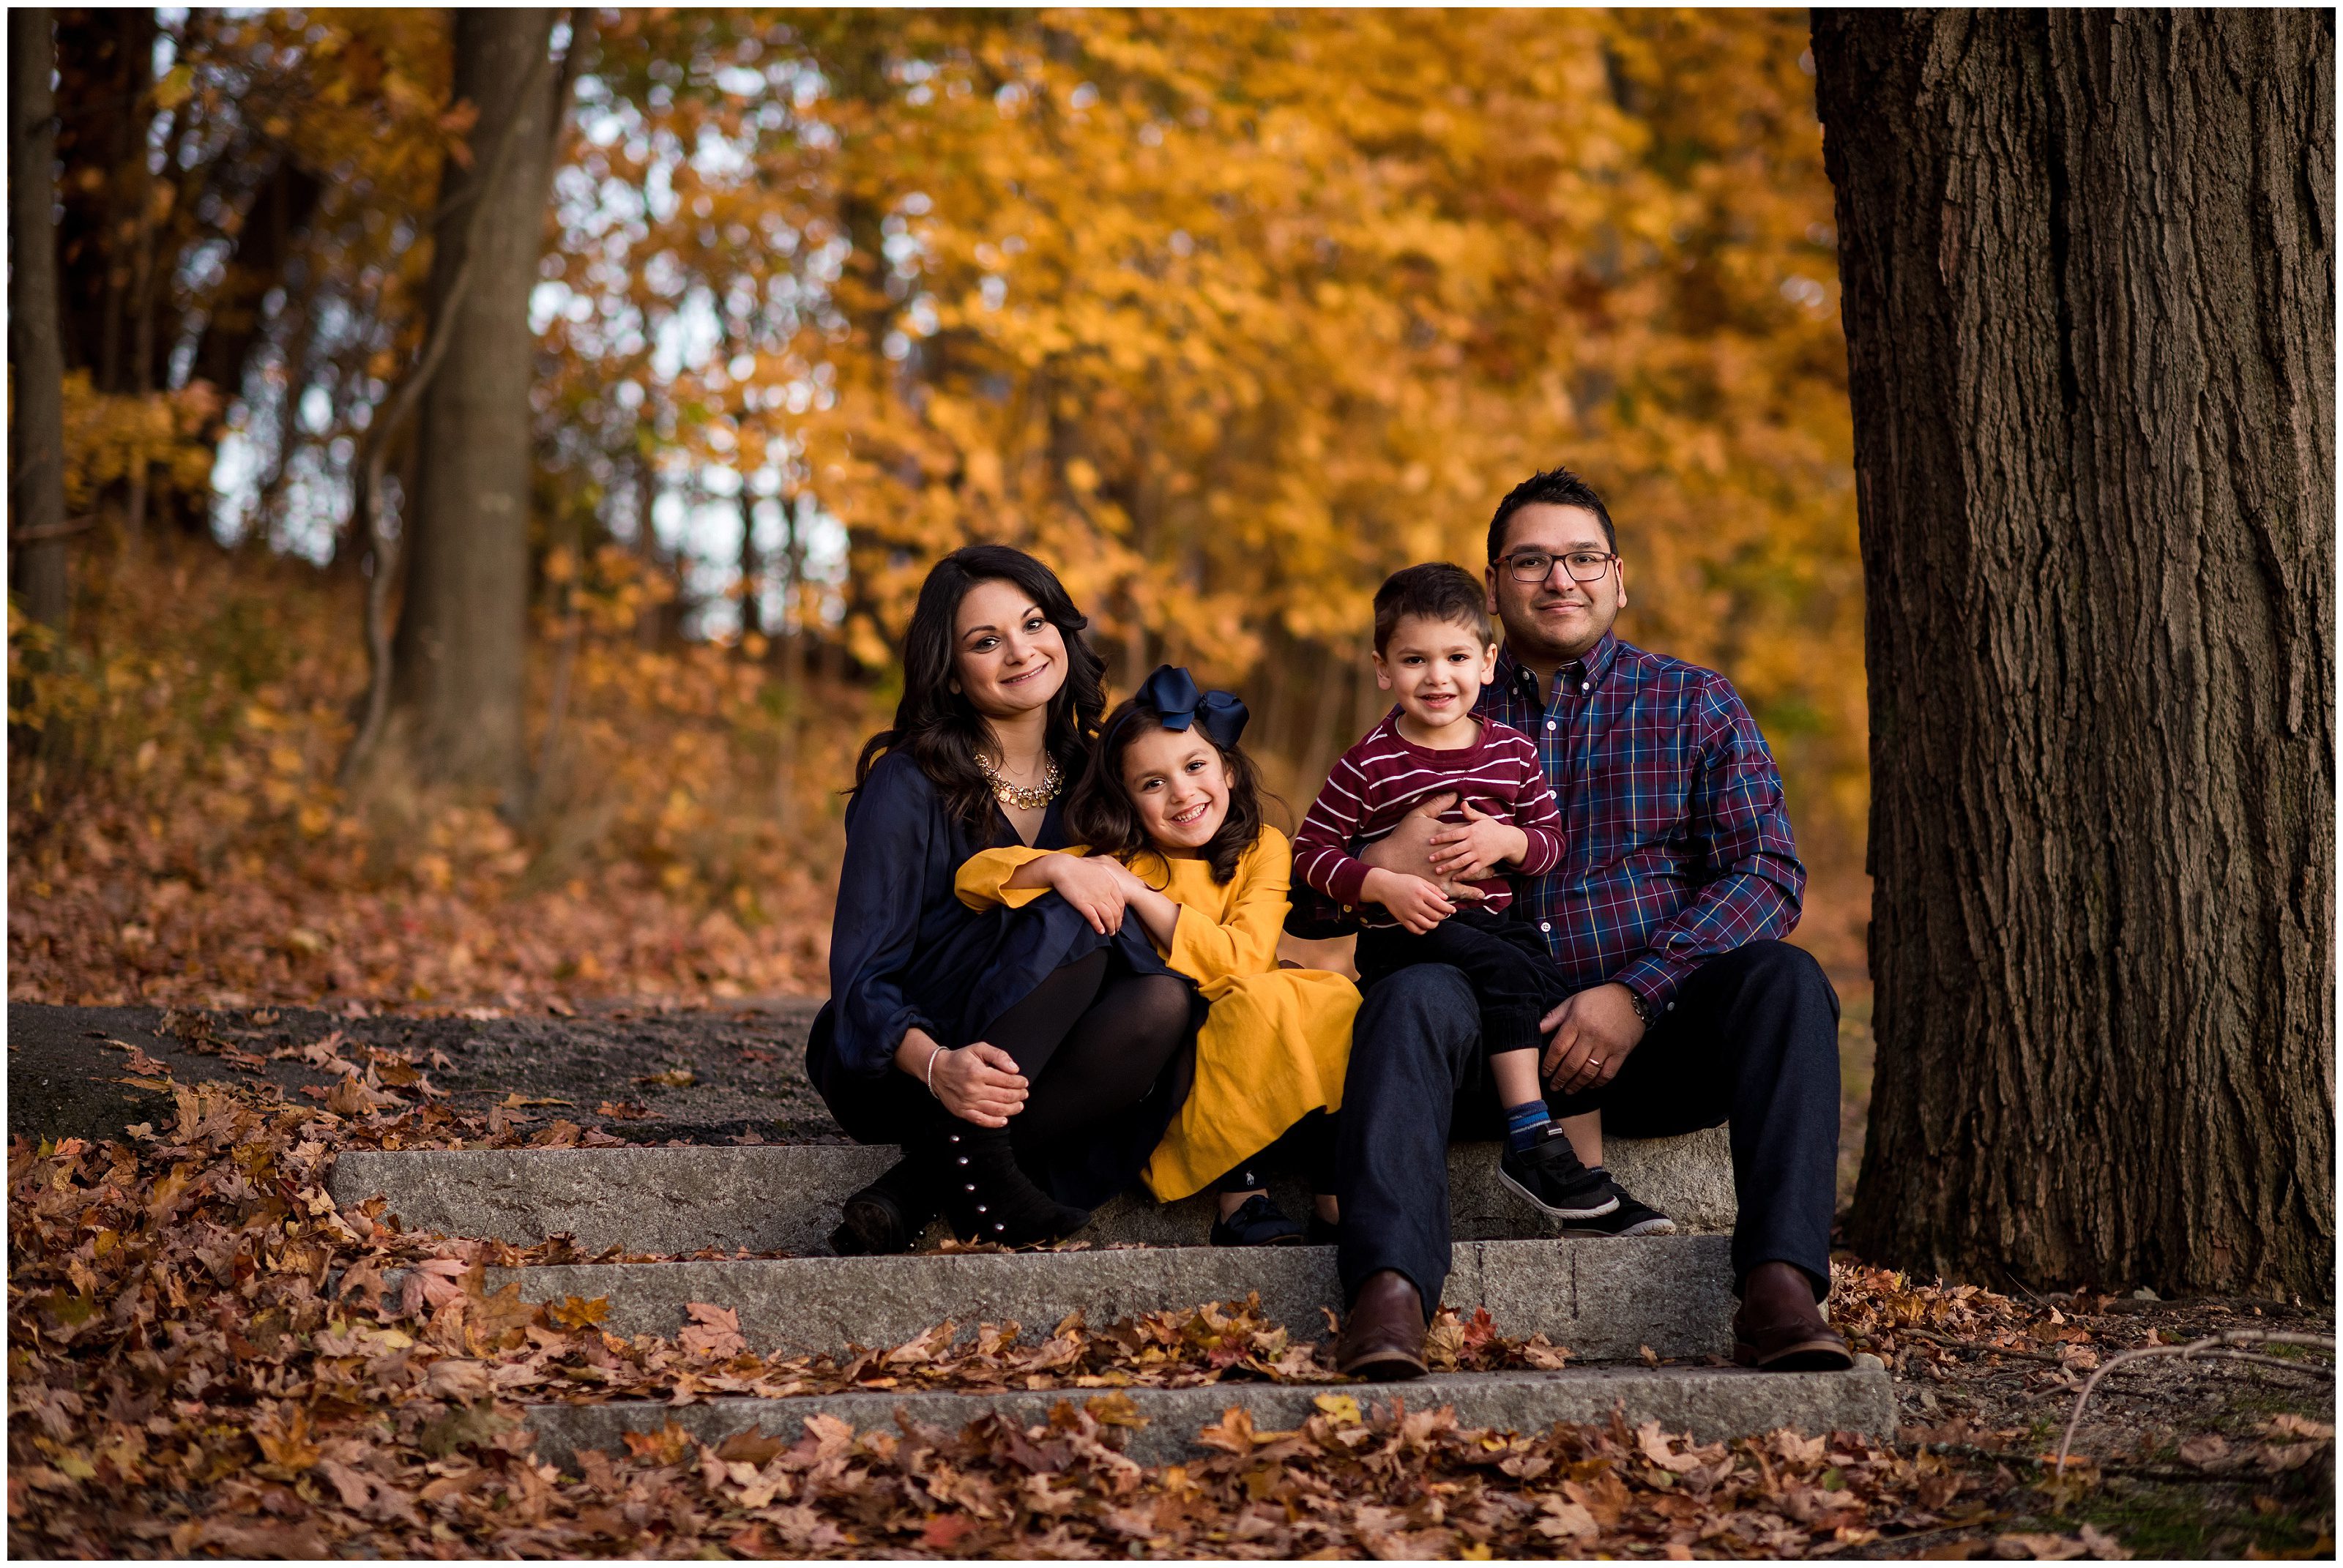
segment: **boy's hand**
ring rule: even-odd
[[[1381,904],[1413,934],[1424,934],[1455,912],[1455,906],[1437,884],[1420,877],[1374,869],[1368,875],[1362,893],[1364,900]]]
[[[1051,886],[1101,934],[1118,932],[1124,914],[1126,894],[1123,882],[1131,874],[1110,859],[1053,854],[1042,860]]]
[[[1464,800],[1460,807],[1468,819],[1465,825],[1444,824],[1430,837],[1430,856],[1434,873],[1452,882],[1467,882],[1483,879],[1502,862],[1521,860],[1529,852],[1526,832],[1506,820],[1483,813]]]

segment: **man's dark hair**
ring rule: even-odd
[[[1480,581],[1461,568],[1443,562],[1415,565],[1393,573],[1378,589],[1373,600],[1375,653],[1383,655],[1400,619],[1413,618],[1453,623],[1476,631],[1485,648],[1495,641],[1486,613],[1486,590]]]
[[[1526,505],[1540,504],[1584,508],[1595,516],[1602,526],[1610,552],[1617,554],[1616,530],[1601,497],[1584,478],[1564,467],[1537,473],[1515,487],[1500,503],[1490,524],[1487,543],[1488,558],[1493,564],[1504,551],[1510,518]]]

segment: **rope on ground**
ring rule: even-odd
[[[2279,1367],[2288,1370],[2334,1376],[2334,1369],[2258,1355],[2234,1347],[2247,1344],[2288,1344],[2336,1352],[2336,1342],[2332,1336],[2254,1330],[2238,1330],[2210,1335],[2180,1346],[2147,1346],[2120,1352],[2108,1359],[2085,1383],[2062,1438],[2054,1473],[2062,1475],[2075,1433],[2087,1404],[2102,1380],[2116,1368],[2127,1362],[2157,1356],[2177,1356],[2187,1360],[2210,1355]]]

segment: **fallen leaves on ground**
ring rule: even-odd
[[[723,1303],[695,1302],[675,1340],[616,1334],[601,1298],[528,1303],[486,1271],[532,1250],[397,1232],[373,1204],[341,1210],[326,1190],[335,1149],[386,1141],[387,1128],[465,1125],[438,1103],[350,1117],[249,1088],[176,1086],[174,1124],[119,1144],[12,1142],[10,1156],[10,1548],[19,1555],[325,1556],[353,1543],[387,1554],[983,1554],[1433,1557],[1618,1553],[1808,1555],[1909,1531],[1991,1521],[1950,1460],[1836,1435],[1775,1434],[1723,1444],[1618,1422],[1517,1435],[1464,1428],[1418,1392],[1330,1385],[1299,1429],[1262,1432],[1236,1407],[1202,1433],[1206,1456],[1182,1465],[1140,1466],[1121,1447],[1139,1414],[1125,1389],[1255,1379],[1334,1384],[1322,1347],[1262,1321],[1255,1302],[1144,1315],[1094,1328],[1073,1317],[1030,1336],[1015,1325],[939,1326],[904,1344],[831,1357],[759,1356]],[[716,1394],[1037,1387],[1066,1391],[1047,1423],[1023,1427],[988,1415],[960,1431],[856,1431],[816,1414],[794,1442],[743,1435],[707,1447],[671,1423],[558,1470],[536,1457],[522,1408],[528,1401],[700,1400]],[[1507,1339],[1482,1312],[1435,1325],[1433,1356],[1464,1369],[1558,1363],[1559,1348]],[[2272,1436],[2316,1442],[2308,1427]]]

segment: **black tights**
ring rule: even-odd
[[[1261,1191],[1265,1185],[1265,1161],[1283,1156],[1298,1166],[1313,1196],[1334,1192],[1335,1115],[1322,1109],[1310,1112],[1268,1147],[1223,1175],[1213,1185],[1213,1191],[1222,1194]]]
[[[1110,952],[1102,949],[1060,968],[995,1020],[984,1038],[1014,1058],[1029,1084],[1026,1104],[1013,1122],[1021,1143],[1073,1132],[1139,1102],[1188,1036],[1191,1002],[1187,982],[1169,974],[1135,974],[1120,965],[1110,974]]]

